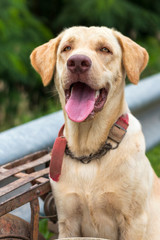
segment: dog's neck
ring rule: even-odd
[[[129,112],[127,104],[124,98],[124,91],[121,96],[117,99],[119,104],[115,106],[112,102],[105,108],[100,112],[96,114],[94,118],[81,123],[76,123],[68,119],[65,112],[64,111],[65,123],[65,127],[64,134],[67,140],[67,143],[70,149],[74,154],[75,156],[90,155],[90,154],[95,152],[103,145],[107,138],[110,130],[112,126],[122,114]]]

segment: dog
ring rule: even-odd
[[[145,154],[145,143],[140,124],[136,118],[131,114],[126,103],[124,93],[126,74],[131,83],[138,84],[140,75],[148,63],[148,54],[146,50],[136,43],[116,30],[105,27],[72,27],[65,30],[55,38],[33,50],[31,54],[31,63],[33,67],[41,76],[44,86],[49,84],[54,74],[55,85],[58,92],[64,115],[65,125],[61,130],[59,139],[64,139],[65,143],[60,152],[61,163],[58,178],[50,176],[50,180],[57,208],[58,218],[59,238],[76,237],[89,237],[104,238],[112,240],[160,240],[160,183]]]

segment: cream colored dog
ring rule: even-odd
[[[126,73],[133,85],[138,83],[140,74],[146,66],[148,61],[148,55],[145,49],[115,30],[104,27],[73,27],[64,31],[54,39],[43,45],[36,48],[31,55],[31,62],[36,71],[41,75],[43,83],[46,86],[51,81],[54,71],[55,77],[55,84],[58,91],[64,115],[65,121],[64,135],[67,141],[67,145],[72,156],[64,153],[61,175],[59,181],[53,181],[51,178],[51,185],[54,193],[58,215],[59,238],[87,236],[85,237],[96,237],[107,238],[113,240],[160,240],[160,183],[145,155],[145,144],[140,124],[130,112],[124,97],[124,90]],[[123,139],[116,149],[112,149],[104,155],[85,164],[75,158],[96,154],[103,146],[107,139],[110,144],[114,145],[113,141],[108,139],[108,136],[111,128],[118,118],[127,113],[129,117],[129,126]]]

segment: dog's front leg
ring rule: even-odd
[[[65,219],[60,219],[58,223],[59,233],[59,238],[77,237],[81,237],[80,226],[80,221],[76,218],[78,217],[73,216],[72,217],[64,218]]]
[[[63,196],[63,199],[61,195],[61,199],[58,199],[56,202],[58,217],[58,218],[59,238],[76,237],[80,237],[81,235],[81,218],[82,214],[81,211],[81,207],[80,200],[78,194],[74,193],[68,193]]]
[[[122,220],[119,229],[119,240],[146,240],[148,239],[146,235],[147,220],[148,220],[146,212],[141,214],[135,217],[128,217],[130,218],[123,217],[123,222]]]

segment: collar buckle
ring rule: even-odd
[[[124,137],[127,131],[126,129],[119,125],[120,124],[115,123],[110,130],[108,138],[117,144],[116,145],[116,146],[112,148],[115,149],[117,148]]]

